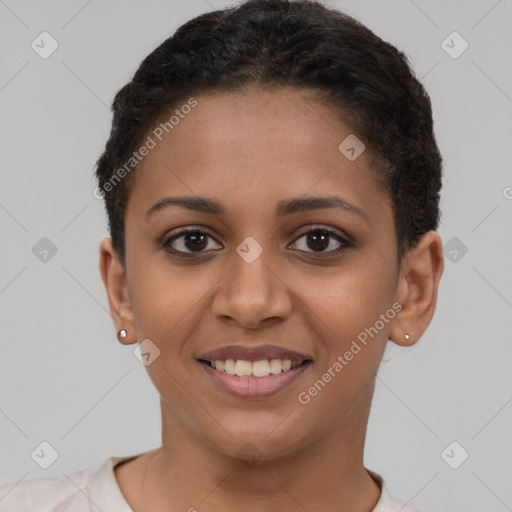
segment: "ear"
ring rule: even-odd
[[[415,344],[420,338],[432,320],[435,309],[439,284],[444,268],[444,260],[442,242],[438,234],[432,230],[422,235],[415,246],[407,251],[402,259],[395,300],[403,306],[391,323],[389,339],[399,345],[406,346]],[[410,336],[406,339],[405,334]]]
[[[113,246],[111,237],[105,237],[100,244],[100,260],[99,267],[102,278],[107,294],[111,315],[115,324],[116,333],[121,329],[127,330],[127,338],[121,341],[122,344],[131,344],[137,342],[133,311],[128,292],[125,270]]]

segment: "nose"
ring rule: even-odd
[[[232,323],[245,328],[256,329],[285,320],[291,314],[292,302],[287,286],[278,275],[278,271],[270,267],[271,263],[264,257],[265,251],[256,260],[249,263],[237,255],[231,270],[224,278],[213,302],[212,308],[214,316],[224,322]]]

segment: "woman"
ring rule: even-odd
[[[100,268],[120,343],[140,345],[140,357],[161,397],[162,447],[129,457],[110,457],[101,467],[76,473],[69,479],[40,479],[0,487],[3,510],[100,511],[130,512],[246,510],[389,512],[418,510],[389,496],[382,476],[364,467],[363,455],[366,427],[378,368],[388,339],[403,347],[417,343],[433,317],[443,265],[442,243],[437,233],[442,160],[434,137],[430,98],[411,71],[404,55],[352,18],[311,1],[253,0],[232,8],[211,12],[190,20],[145,59],[130,82],[116,94],[111,135],[97,164],[98,192],[104,197],[111,235],[100,243]]]

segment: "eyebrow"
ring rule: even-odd
[[[367,224],[370,224],[368,216],[362,209],[339,197],[335,196],[323,196],[319,197],[301,197],[286,199],[279,202],[276,209],[276,218],[281,218],[285,216],[300,212],[304,212],[322,209],[337,208],[359,216],[365,220]],[[213,199],[205,197],[189,196],[183,197],[166,197],[156,202],[146,213],[146,220],[154,214],[170,206],[177,206],[192,211],[215,215],[226,215],[228,210],[219,202]]]

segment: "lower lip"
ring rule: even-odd
[[[265,377],[242,376],[230,375],[212,368],[208,363],[198,362],[211,380],[227,392],[238,397],[247,398],[263,398],[271,396],[281,391],[290,386],[299,379],[302,374],[309,369],[312,363],[309,361],[296,367],[296,368],[277,374],[271,374]]]

